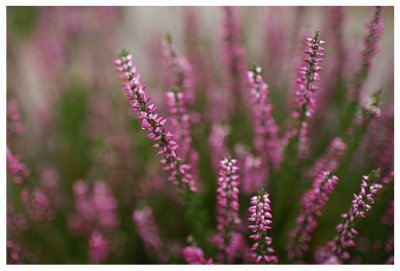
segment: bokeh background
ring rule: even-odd
[[[211,116],[213,98],[225,85],[221,43],[223,12],[222,7],[7,7],[7,87],[8,115],[16,106],[21,113],[19,121],[23,129],[13,134],[14,121],[8,118],[7,143],[14,154],[18,154],[30,172],[21,185],[9,174],[7,180],[7,239],[19,245],[19,261],[26,263],[121,263],[125,264],[184,263],[180,251],[187,243],[187,237],[191,230],[182,220],[183,209],[176,187],[167,181],[155,155],[124,95],[112,62],[122,48],[129,50],[150,96],[163,114],[167,114],[165,95],[167,91],[161,42],[169,32],[178,55],[187,57],[196,75],[196,99],[191,108],[194,123],[192,127],[193,145],[199,155],[198,170],[203,191],[202,201],[203,215],[198,218],[205,226],[207,238],[215,232],[215,194],[217,173],[211,159],[212,153],[208,140],[215,117]],[[284,130],[290,128],[294,84],[298,59],[304,57],[303,37],[312,35],[319,28],[321,39],[327,40],[327,56],[322,66],[329,67],[334,61],[332,41],[326,39],[331,7],[239,7],[240,30],[248,67],[255,62],[263,67],[264,80],[269,84],[275,121]],[[306,261],[315,264],[319,248],[334,236],[340,214],[348,210],[353,193],[357,193],[361,177],[377,166],[376,149],[380,147],[381,137],[393,134],[393,116],[394,62],[394,38],[393,7],[388,7],[384,16],[385,27],[379,45],[379,54],[373,58],[373,68],[364,87],[367,94],[382,88],[381,108],[389,108],[385,112],[389,124],[385,128],[371,129],[360,139],[355,149],[336,173],[341,180],[323,211],[323,215],[318,222]],[[345,93],[358,63],[364,32],[364,22],[369,20],[373,7],[345,7],[342,31],[346,62],[340,87],[332,90],[333,96],[311,127],[311,156],[303,165],[306,169],[325,151],[331,139],[337,136],[340,112],[346,99]],[[393,227],[380,222],[394,197],[391,183],[380,195],[373,210],[359,226],[360,235],[351,251],[353,256],[349,263],[383,263],[393,252],[385,250],[385,245],[393,234]],[[133,210],[151,205],[161,241],[166,251],[151,251],[144,243],[132,218]],[[234,155],[241,146],[252,146],[251,119],[244,117],[231,124],[231,132],[226,141],[227,149]],[[40,214],[33,214],[20,198],[25,188],[31,191],[41,191],[48,200],[48,208]],[[94,232],[100,233],[108,243],[107,255],[100,260],[91,256],[90,247]],[[79,202],[79,192],[88,190],[98,208],[82,214]],[[241,214],[246,221],[250,194],[240,197]],[[285,237],[277,237],[277,253],[284,259]],[[203,249],[207,257],[212,257],[215,250],[211,242]],[[287,223],[293,226],[298,207],[294,207],[293,216]],[[321,84],[333,75],[321,72]],[[393,166],[393,149],[389,154],[387,166]],[[305,181],[308,188],[312,183]]]

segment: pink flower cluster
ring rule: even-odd
[[[218,245],[218,249],[224,253],[229,259],[228,251],[231,244],[232,235],[231,235],[232,227],[240,222],[239,215],[239,206],[238,197],[239,191],[238,187],[239,183],[239,177],[237,174],[239,168],[235,165],[237,161],[228,157],[220,162],[220,167],[217,192],[217,229],[219,232],[216,240]]]
[[[92,234],[89,241],[89,254],[90,262],[95,263],[101,263],[106,262],[109,254],[109,245],[107,240],[105,240],[100,232],[95,231]]]
[[[252,254],[251,252],[250,257],[254,259],[258,263],[263,261],[267,263],[273,262],[278,264],[278,258],[275,254],[275,250],[271,246],[272,242],[272,238],[268,236],[267,231],[271,229],[272,219],[270,203],[269,194],[264,194],[264,192],[260,191],[259,195],[251,197],[251,204],[254,204],[249,209],[251,215],[248,220],[253,224],[247,227],[252,230],[253,234],[248,237],[256,242],[251,247]]]
[[[184,248],[183,247],[182,253],[185,260],[188,264],[198,265],[199,264],[211,264],[213,263],[212,258],[205,260],[204,255],[204,253],[201,248],[200,248],[196,246],[188,246]]]
[[[311,234],[317,225],[317,217],[321,216],[321,211],[328,199],[328,195],[332,193],[334,189],[334,185],[336,185],[339,179],[328,171],[322,171],[318,177],[315,180],[311,189],[303,195],[300,203],[302,207],[300,215],[297,217],[296,222],[297,226],[290,234],[290,239],[287,246],[289,259],[296,257],[300,259],[304,257],[304,253],[310,248],[308,244],[311,240]]]
[[[7,256],[7,264],[20,264],[24,263],[23,260],[23,251],[21,246],[13,241],[7,240],[7,249],[9,252],[9,256]]]
[[[50,205],[50,203],[47,197],[40,188],[34,188],[31,193],[28,188],[24,187],[21,192],[21,200],[27,211],[31,219],[37,221],[50,220],[54,219],[55,215],[53,210]]]
[[[137,111],[141,114],[136,118],[142,121],[141,127],[148,132],[147,138],[156,142],[153,147],[161,150],[156,155],[163,155],[164,158],[159,162],[166,165],[162,168],[166,171],[171,171],[171,176],[167,179],[174,183],[183,186],[192,191],[197,191],[195,185],[195,181],[189,171],[191,167],[190,165],[184,163],[181,158],[176,155],[176,150],[178,146],[174,140],[172,140],[173,134],[167,132],[164,126],[166,121],[163,117],[159,116],[156,112],[157,107],[153,104],[147,105],[151,98],[147,97],[144,91],[145,87],[140,82],[140,74],[136,74],[136,67],[133,66],[132,61],[132,55],[125,52],[122,52],[121,56],[113,62],[115,63],[117,72],[122,72],[122,75],[118,77],[127,83],[122,84],[123,88],[130,103],[133,111]]]
[[[157,252],[156,254],[158,255],[160,261],[165,261],[166,259],[164,255],[162,255],[163,244],[159,236],[159,231],[155,223],[152,209],[148,205],[143,208],[134,210],[132,217],[133,221],[136,225],[137,230],[143,242],[145,247],[151,251],[152,253]]]
[[[91,190],[87,183],[83,181],[78,181],[73,186],[73,191],[75,199],[75,208],[77,213],[70,216],[69,219],[69,225],[72,230],[82,235],[87,236],[91,231],[91,229],[96,228],[103,231],[109,231],[116,228],[120,223],[120,221],[117,212],[117,202],[110,189],[107,184],[101,181],[96,181]]]
[[[18,184],[23,183],[24,179],[30,176],[30,172],[26,165],[20,161],[18,156],[13,156],[7,145],[6,154],[6,156],[7,168],[10,173],[10,174],[14,176],[14,182]]]
[[[261,75],[261,67],[254,64],[252,68],[247,74],[248,84],[250,88],[250,98],[252,106],[251,107],[253,116],[255,139],[255,143],[256,149],[262,160],[263,165],[266,167],[271,164],[276,166],[279,165],[282,160],[282,152],[279,150],[280,144],[278,137],[278,133],[279,129],[272,116],[272,112],[273,106],[268,96],[269,93],[267,84],[265,84]]]
[[[362,176],[361,191],[358,195],[353,194],[354,198],[351,207],[348,212],[341,215],[344,221],[336,226],[338,233],[334,238],[333,241],[329,241],[327,245],[332,253],[328,254],[328,258],[331,256],[335,256],[346,260],[350,258],[350,254],[346,250],[347,247],[355,246],[354,237],[359,234],[355,229],[355,223],[358,217],[365,218],[365,213],[372,209],[370,204],[374,203],[373,197],[382,187],[382,185],[375,183],[379,177],[379,169],[371,172],[368,176]]]
[[[300,76],[296,81],[297,85],[296,97],[296,101],[298,108],[292,115],[294,118],[299,119],[299,126],[297,130],[300,142],[300,152],[305,154],[306,150],[307,139],[306,135],[308,125],[306,120],[312,118],[314,113],[316,100],[313,93],[320,88],[311,84],[315,81],[320,81],[319,72],[323,69],[319,65],[323,60],[324,53],[320,53],[326,50],[320,46],[327,43],[319,39],[319,32],[317,29],[315,36],[312,38],[307,38],[305,43],[308,48],[304,53],[309,56],[303,60],[309,65],[298,67]]]
[[[347,146],[340,137],[337,137],[332,140],[325,154],[316,161],[311,169],[307,172],[307,176],[313,178],[317,177],[319,173],[323,170],[333,172],[337,169],[338,163],[340,159],[343,155],[346,150]]]

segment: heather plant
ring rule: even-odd
[[[324,264],[394,264],[394,164],[393,44],[393,7],[150,7],[8,7],[7,12],[7,133],[6,156],[7,184],[7,264]],[[367,21],[364,26],[357,18],[362,17]]]

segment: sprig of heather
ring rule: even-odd
[[[351,257],[350,253],[346,251],[348,247],[355,246],[354,237],[359,234],[355,229],[356,222],[361,218],[365,218],[365,213],[372,209],[371,204],[375,203],[373,197],[382,187],[382,185],[375,182],[379,179],[379,175],[380,169],[374,170],[367,176],[362,176],[361,188],[361,192],[357,195],[353,193],[354,199],[348,212],[341,215],[343,222],[337,225],[336,229],[338,233],[333,240],[328,242],[327,247],[331,250],[326,257],[326,261],[329,261],[333,258],[347,260]]]
[[[280,143],[278,136],[279,127],[276,125],[271,113],[273,108],[273,106],[268,96],[269,94],[268,85],[264,83],[261,73],[261,67],[253,64],[252,68],[247,73],[248,84],[250,88],[251,106],[253,116],[254,128],[254,133],[256,134],[255,143],[256,150],[262,159],[265,166],[267,167],[271,165],[279,165],[282,159],[282,154],[279,149]]]
[[[298,67],[300,75],[296,81],[297,85],[296,97],[297,109],[292,115],[294,118],[298,119],[298,125],[295,143],[296,147],[296,157],[299,152],[304,155],[307,151],[307,136],[308,119],[311,119],[314,113],[316,100],[314,94],[319,88],[313,84],[316,81],[320,81],[319,71],[323,70],[319,65],[323,60],[324,53],[320,53],[326,50],[320,46],[327,43],[319,38],[319,31],[317,30],[313,38],[306,38],[305,44],[308,48],[304,53],[309,56],[303,60],[309,65]]]
[[[217,226],[218,234],[216,240],[218,247],[222,254],[221,259],[223,261],[232,263],[232,256],[229,252],[232,244],[232,232],[234,225],[240,224],[239,213],[239,204],[238,197],[239,191],[238,187],[239,183],[237,173],[239,169],[235,164],[238,160],[228,157],[221,161],[220,162],[220,166],[217,193]]]
[[[163,170],[172,172],[168,179],[168,180],[178,185],[188,191],[198,191],[195,185],[195,181],[190,174],[190,165],[186,164],[176,153],[178,146],[174,140],[172,139],[174,135],[168,131],[168,133],[164,126],[167,120],[163,117],[159,116],[156,112],[157,107],[153,104],[148,105],[151,98],[146,96],[145,91],[145,87],[140,82],[140,74],[136,74],[136,67],[133,66],[132,61],[132,55],[123,50],[114,62],[117,71],[123,73],[118,77],[125,82],[122,85],[133,111],[137,111],[141,114],[136,118],[142,121],[141,127],[148,132],[147,138],[156,142],[158,142],[152,146],[155,148],[160,149],[157,155],[163,155],[163,159],[161,159],[160,163],[165,165]]]
[[[297,226],[290,234],[290,239],[287,247],[289,259],[302,259],[309,248],[309,243],[311,240],[311,234],[317,225],[317,218],[321,215],[321,211],[328,199],[328,195],[332,193],[334,189],[334,185],[336,185],[339,179],[328,171],[322,171],[315,180],[310,190],[306,192],[302,198],[300,203],[302,207],[300,215],[296,219]]]
[[[269,236],[267,231],[271,229],[272,219],[269,195],[262,190],[259,190],[259,195],[251,197],[251,204],[254,204],[249,209],[251,215],[249,219],[248,219],[252,225],[247,227],[252,230],[253,234],[248,237],[256,242],[251,247],[252,252],[249,256],[258,263],[265,261],[264,262],[268,263],[273,262],[278,263],[278,258],[275,254],[275,250],[271,246],[272,242],[272,238]]]
[[[309,177],[313,178],[317,177],[319,173],[323,170],[333,172],[337,169],[339,160],[343,156],[345,151],[346,151],[347,146],[340,137],[337,137],[332,140],[325,154],[316,161],[312,167],[308,170],[307,175]]]
[[[145,247],[152,253],[156,252],[157,257],[160,261],[165,262],[167,258],[163,254],[163,244],[160,238],[159,234],[159,230],[155,222],[153,212],[149,206],[144,206],[146,207],[135,209],[132,215],[132,218],[135,224],[139,235],[143,242]]]

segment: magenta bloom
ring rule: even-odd
[[[281,145],[278,136],[279,129],[272,116],[272,112],[273,106],[268,96],[269,94],[268,85],[264,83],[261,73],[261,66],[253,65],[252,69],[247,73],[248,83],[250,90],[251,107],[253,116],[255,139],[255,143],[256,149],[262,160],[263,165],[267,167],[271,164],[276,166],[279,165],[282,160],[282,153],[280,149]]]
[[[322,171],[318,177],[315,180],[311,189],[305,193],[300,202],[302,206],[301,212],[296,220],[297,226],[290,234],[290,239],[288,245],[288,255],[289,259],[293,259],[295,257],[301,259],[309,248],[308,244],[311,240],[311,234],[317,225],[317,217],[321,216],[321,211],[328,199],[328,195],[332,193],[334,189],[334,185],[338,182],[339,179],[328,171]]]
[[[255,242],[251,248],[252,253],[251,253],[250,257],[254,259],[257,263],[264,262],[269,263],[271,262],[278,263],[278,257],[274,255],[276,251],[271,247],[272,242],[272,238],[268,236],[268,230],[271,230],[272,219],[270,203],[269,194],[264,194],[264,190],[260,190],[259,195],[251,197],[251,204],[254,204],[249,209],[251,215],[249,219],[251,225],[247,227],[252,230],[253,234],[249,238],[254,240]]]
[[[239,177],[237,174],[239,168],[235,166],[236,160],[229,157],[220,162],[220,168],[218,181],[217,198],[217,229],[219,232],[216,240],[218,244],[218,249],[224,253],[224,260],[226,255],[230,259],[228,251],[231,244],[232,236],[232,227],[240,222],[239,215],[239,206],[238,197],[239,191],[238,187],[239,183]]]
[[[320,88],[312,84],[316,81],[320,81],[319,72],[323,69],[318,65],[323,61],[322,57],[325,55],[322,52],[326,50],[320,46],[326,43],[325,41],[319,40],[319,32],[317,29],[315,36],[312,38],[307,38],[305,43],[308,48],[304,53],[308,56],[303,60],[309,65],[298,67],[300,75],[296,81],[297,85],[296,97],[297,109],[293,114],[293,118],[299,119],[299,123],[297,129],[297,136],[299,137],[300,147],[300,153],[303,157],[307,152],[307,137],[306,137],[308,125],[306,121],[314,115],[316,99],[313,93]]]
[[[355,246],[354,237],[359,234],[355,229],[355,224],[359,217],[365,218],[365,213],[372,209],[371,205],[375,202],[372,197],[382,188],[382,185],[375,183],[379,177],[379,170],[374,170],[367,176],[362,176],[361,191],[358,195],[354,194],[353,193],[354,199],[348,212],[341,215],[344,221],[336,226],[338,233],[333,240],[328,242],[327,245],[330,249],[330,254],[327,255],[327,261],[331,257],[337,257],[346,260],[352,256],[346,251],[347,247]]]
[[[173,139],[174,135],[168,131],[168,133],[164,126],[167,120],[163,117],[159,116],[156,112],[157,107],[153,104],[149,104],[150,98],[145,95],[145,87],[140,82],[140,74],[136,74],[136,67],[133,66],[132,61],[132,55],[124,51],[123,50],[120,57],[114,61],[115,65],[117,66],[116,70],[123,73],[119,77],[124,83],[122,85],[133,111],[137,111],[141,114],[136,118],[142,121],[141,127],[148,132],[147,138],[156,142],[152,147],[159,149],[158,155],[163,155],[163,159],[161,159],[160,163],[165,165],[163,169],[172,172],[168,180],[183,187],[192,191],[196,191],[195,182],[192,178],[190,171],[191,166],[185,163],[176,153],[178,146]]]

